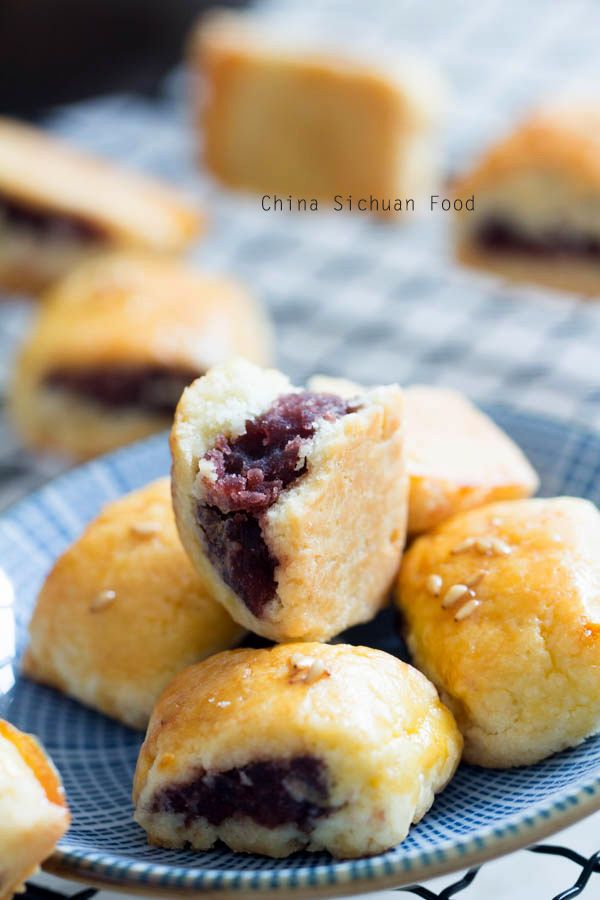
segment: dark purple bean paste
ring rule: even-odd
[[[110,408],[134,408],[154,414],[169,416],[173,414],[184,388],[199,376],[200,372],[182,367],[165,367],[158,365],[100,365],[82,368],[57,368],[49,371],[44,380],[44,387],[64,390]]]
[[[194,779],[186,783],[172,785],[159,792],[154,799],[151,812],[184,815],[186,828],[202,817],[214,826],[218,826],[225,820],[234,816],[250,818],[257,824],[271,829],[286,824],[296,824],[302,831],[309,832],[316,819],[327,815],[333,810],[329,804],[326,766],[321,760],[308,755],[282,760],[269,760],[253,762],[242,767],[219,772],[200,771]]]
[[[59,239],[84,243],[100,243],[109,241],[109,237],[102,227],[78,215],[60,211],[52,211],[31,205],[20,199],[0,195],[0,217],[12,227],[32,232],[41,239]]]
[[[317,424],[321,420],[332,421],[358,408],[334,394],[304,392],[283,395],[262,415],[246,422],[246,431],[232,442],[222,434],[205,458],[212,462],[217,472],[216,483],[205,485],[206,500],[197,506],[197,521],[202,531],[208,556],[225,582],[242,600],[255,616],[260,617],[267,605],[275,596],[276,586],[274,574],[278,562],[271,554],[262,535],[260,516],[276,502],[281,493],[306,471],[306,463],[300,463],[302,443],[313,435]]]
[[[489,217],[479,226],[476,239],[480,246],[495,253],[519,253],[544,258],[574,258],[600,262],[600,238],[558,227],[541,232],[536,236],[526,233],[516,225],[501,217]]]

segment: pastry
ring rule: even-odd
[[[197,235],[202,221],[198,212],[175,191],[148,178],[118,168],[111,163],[90,157],[43,132],[8,119],[0,118],[0,287],[10,290],[37,293],[85,257],[110,247],[134,248],[168,254],[181,252]]]
[[[56,770],[35,738],[21,732],[0,718],[0,900],[8,900],[22,889],[23,883],[53,851],[56,844],[69,827],[70,818],[61,782]]]
[[[274,370],[263,370],[239,358],[215,367],[185,390],[178,406],[171,435],[174,510],[182,540],[204,582],[237,621],[254,632],[277,641],[308,639],[326,640],[351,625],[371,619],[384,603],[400,561],[405,535],[407,482],[405,469],[402,394],[396,386],[374,388],[346,401],[335,394],[306,392],[292,386],[284,375]]]
[[[270,332],[264,315],[242,287],[221,277],[201,274],[181,263],[126,252],[114,252],[82,264],[49,292],[21,352],[12,386],[10,411],[23,442],[29,447],[57,452],[79,459],[93,456],[170,426],[175,406],[184,387],[217,361],[238,353],[264,364],[270,357]]]
[[[564,497],[501,502],[457,515],[431,533],[416,539],[404,557],[398,584],[398,604],[403,617],[407,643],[415,664],[431,679],[454,714],[465,740],[465,760],[485,767],[509,767],[534,763],[556,752],[578,744],[600,728],[600,513],[589,501]]]
[[[282,857],[300,849],[327,850],[337,857],[353,857],[385,851],[405,838],[411,823],[420,820],[454,773],[460,757],[461,739],[453,719],[424,675],[389,654],[365,647],[311,643],[282,645],[260,650],[239,650],[222,653],[184,671],[169,685],[155,708],[138,761],[134,784],[135,819],[148,832],[149,842],[174,849],[188,845],[206,851],[220,838],[233,850]]]
[[[535,282],[549,287],[591,295],[600,295],[600,109],[597,105],[576,103],[568,106],[559,104],[536,112],[507,137],[491,148],[455,186],[455,194],[462,198],[474,196],[474,211],[460,211],[456,218],[457,257],[464,263],[496,273],[513,280]]]
[[[145,728],[155,701],[169,680],[187,665],[238,643],[244,632],[201,585],[178,539],[171,505],[169,479],[162,479],[107,505],[74,544],[58,560],[41,589],[30,626],[30,642],[22,665],[25,675],[49,685],[135,728]]]
[[[383,67],[380,56],[376,61],[337,55],[314,47],[305,49],[268,31],[264,24],[244,14],[218,12],[203,18],[195,32],[190,49],[190,66],[196,85],[195,105],[204,165],[225,185],[263,194],[263,209],[287,208],[315,209],[313,201],[331,209],[362,209],[385,215],[414,208],[414,198],[429,191],[437,170],[433,131],[439,116],[443,92],[437,73],[421,62],[393,59],[391,67]]]
[[[407,456],[409,484],[408,534],[413,536],[431,529],[455,513],[498,500],[524,498],[534,493],[538,486],[537,475],[520,450],[506,434],[459,392],[434,386],[414,385],[404,389]],[[316,375],[308,382],[313,390],[329,390],[350,398],[360,389],[354,382]]]
[[[413,535],[429,530],[455,513],[499,500],[517,499],[529,496],[535,492],[539,484],[538,477],[520,449],[490,418],[480,411],[463,395],[452,390],[433,386],[412,386],[405,389],[405,402],[408,468],[410,480],[408,531]]]

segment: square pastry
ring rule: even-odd
[[[95,252],[112,247],[131,248],[170,254],[182,252],[200,230],[201,218],[196,210],[174,190],[151,179],[119,168],[109,162],[88,156],[44,132],[11,120],[0,118],[0,287],[12,291],[35,293],[68,271],[72,265]]]
[[[515,281],[529,281],[553,288],[589,295],[600,295],[600,105],[557,105],[535,113],[507,137],[492,147],[454,187],[455,196],[463,198],[474,195],[474,211],[461,211],[456,218],[456,247],[459,260],[471,266],[488,270]]]
[[[182,540],[198,571],[235,620],[256,633],[277,641],[329,639],[351,625],[370,620],[383,605],[403,551],[406,529],[407,492],[402,393],[396,385],[363,390],[346,400],[336,394],[295,388],[284,375],[237,358],[214,368],[186,389],[178,405],[171,436],[174,509]]]
[[[354,207],[384,214],[395,213],[394,198],[412,198],[428,189],[433,179],[435,154],[432,127],[437,121],[442,90],[437,73],[418,60],[394,61],[392,66],[309,47],[300,47],[245,15],[218,12],[200,21],[190,47],[190,66],[196,78],[195,99],[205,165],[226,185],[268,195],[270,204],[276,194],[295,203],[297,198],[333,204],[337,195],[348,209],[347,196],[352,195]],[[371,197],[378,200],[377,209],[369,203]],[[361,197],[367,204],[358,207]]]

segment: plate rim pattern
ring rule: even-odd
[[[187,867],[149,861],[123,859],[103,851],[58,848],[43,866],[48,872],[110,888],[160,895],[166,893],[204,894],[211,892],[256,898],[273,897],[300,890],[305,897],[368,892],[419,881],[475,865],[529,845],[600,809],[600,769],[595,776],[588,777],[578,784],[552,793],[526,811],[515,812],[500,825],[481,828],[475,836],[457,837],[443,842],[430,851],[400,852],[371,857],[271,869],[231,871],[199,866]],[[486,412],[510,418],[533,427],[568,429],[574,438],[596,442],[600,441],[600,433],[582,423],[523,410],[505,403],[482,404]],[[30,494],[7,507],[0,515],[0,527],[17,515],[21,506],[32,502],[38,493],[50,486],[57,488],[83,467],[76,467],[49,480]],[[119,459],[142,447],[164,440],[164,433],[145,439],[84,464],[84,468],[107,465],[112,469]]]

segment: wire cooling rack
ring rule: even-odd
[[[275,323],[279,364],[298,382],[316,371],[343,375],[365,383],[393,381],[442,383],[466,392],[480,402],[506,402],[525,410],[549,413],[600,428],[600,304],[529,288],[512,288],[453,266],[448,249],[448,217],[430,212],[399,225],[379,224],[363,217],[341,214],[263,212],[257,198],[233,196],[219,189],[197,171],[184,98],[183,73],[177,72],[168,80],[161,95],[151,101],[125,95],[112,96],[55,111],[46,124],[79,145],[175,182],[209,209],[213,228],[192,256],[205,268],[235,273],[265,301]],[[260,13],[297,37],[333,38],[355,50],[422,53],[436,62],[451,86],[443,137],[447,174],[457,170],[534,103],[558,91],[577,92],[599,82],[600,8],[596,0],[527,0],[439,0],[423,4],[420,0],[312,0],[272,0],[260,4]],[[30,458],[19,446],[4,417],[0,415],[0,507],[61,469],[60,462]],[[33,313],[29,304],[8,298],[0,308],[0,391],[5,399],[12,357]],[[555,900],[577,897],[600,868],[600,852],[586,858],[562,846],[539,846],[533,851],[564,856],[580,868],[574,885],[556,895]],[[429,900],[452,897],[477,885],[475,869],[437,894],[423,885],[402,888]],[[29,900],[57,900],[61,896],[32,884],[28,889]],[[89,900],[94,892],[75,894],[71,900]]]

